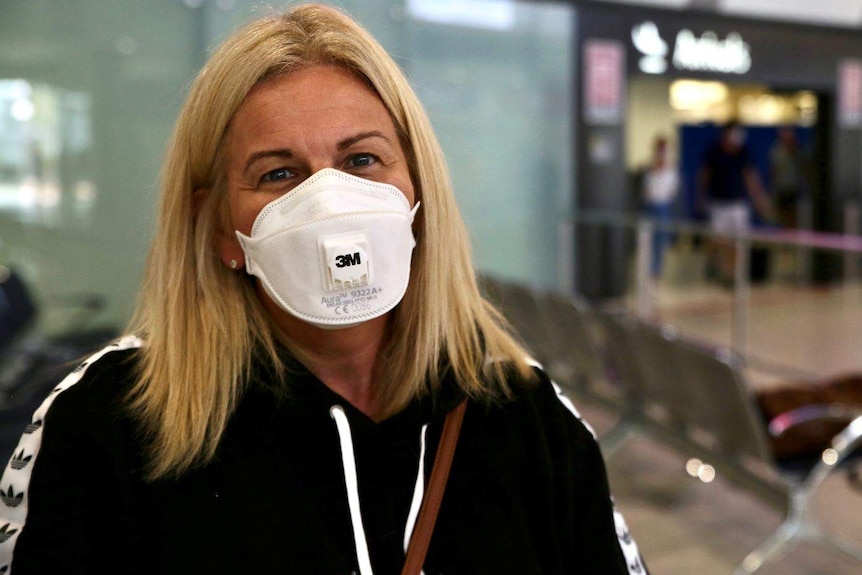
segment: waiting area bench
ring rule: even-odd
[[[862,562],[861,543],[845,541],[823,529],[811,511],[811,503],[823,482],[854,454],[862,441],[862,405],[825,403],[807,404],[766,419],[746,377],[741,359],[729,349],[710,347],[681,336],[673,326],[655,324],[624,313],[610,313],[579,299],[489,278],[482,280],[488,297],[498,304],[527,348],[565,390],[583,399],[614,410],[617,415],[615,426],[599,439],[606,458],[610,458],[627,439],[637,434],[659,441],[686,456],[696,456],[711,470],[786,512],[784,521],[765,541],[749,553],[735,570],[736,575],[751,574],[778,560],[800,542],[816,543]],[[781,459],[773,448],[777,440],[801,426],[826,420],[843,422],[840,430],[807,461]]]

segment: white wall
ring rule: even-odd
[[[669,138],[669,149],[675,153],[677,142],[673,110],[670,104],[669,91],[670,82],[666,79],[650,76],[637,76],[628,79],[628,99],[626,137],[626,166],[629,171],[638,170],[650,162],[653,140],[659,133]]]

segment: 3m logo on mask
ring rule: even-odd
[[[337,255],[335,265],[339,268],[355,265],[361,265],[361,257],[360,252],[356,252],[352,254]]]
[[[320,243],[325,266],[324,288],[328,291],[335,291],[365,286],[371,282],[371,268],[368,253],[367,239],[364,233],[346,235],[340,234],[321,238]]]

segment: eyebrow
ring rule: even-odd
[[[281,149],[265,150],[254,153],[247,159],[246,164],[243,170],[243,174],[247,174],[249,170],[257,161],[267,158],[280,158],[287,159],[292,158],[294,154],[290,149],[285,148]],[[363,140],[371,138],[380,138],[391,145],[391,140],[381,132],[377,131],[369,131],[367,132],[362,132],[339,141],[336,146],[337,150],[342,151]]]
[[[342,140],[337,144],[337,148],[339,151],[343,151],[356,143],[369,138],[380,138],[391,144],[390,139],[381,132],[377,131],[369,131],[360,133]]]

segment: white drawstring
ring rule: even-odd
[[[347,489],[348,502],[354,536],[357,558],[359,565],[360,575],[373,575],[366,538],[362,521],[358,490],[358,483],[352,437],[348,419],[342,407],[338,405],[333,405],[330,410],[330,415],[335,421],[339,437],[345,481]],[[405,530],[404,543],[405,553],[408,546],[424,495],[424,474],[425,436],[427,425],[423,425],[421,436],[421,447],[417,478],[412,501]]]
[[[339,436],[345,480],[347,487],[347,495],[353,530],[360,575],[373,575],[364,529],[362,523],[358,492],[357,476],[350,428],[346,415],[342,407],[335,405],[330,410],[331,417],[335,420]]]

